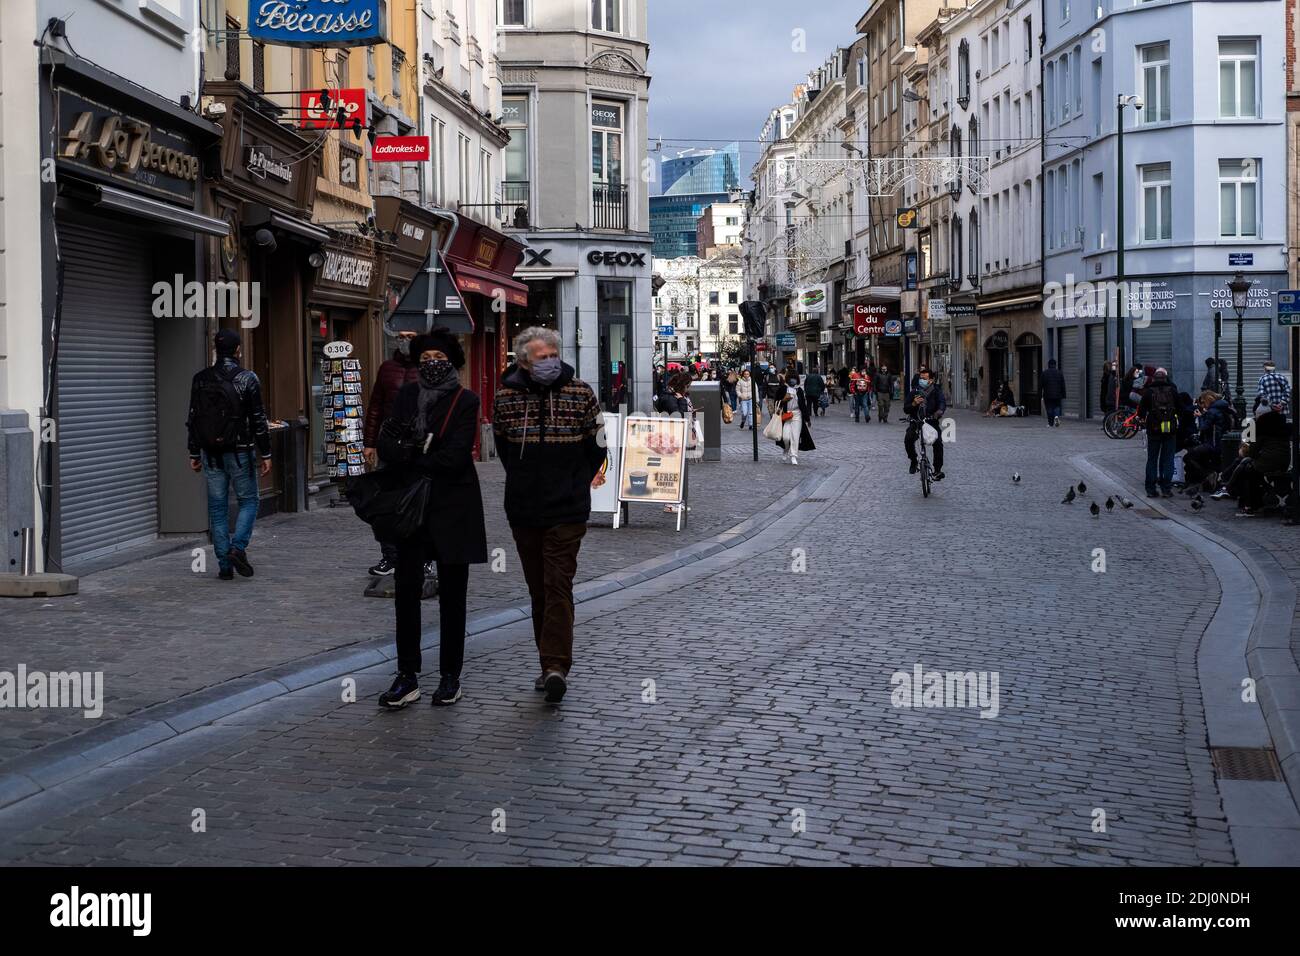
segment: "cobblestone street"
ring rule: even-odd
[[[529,624],[514,619],[470,637],[462,703],[379,713],[374,699],[391,679],[387,661],[356,670],[357,702],[345,702],[341,678],[305,684],[81,772],[50,772],[39,791],[0,810],[0,860],[31,863],[266,864],[1044,864],[1231,864],[1243,861],[1212,766],[1197,653],[1223,596],[1214,568],[1143,506],[1089,515],[1115,488],[1090,484],[1072,506],[1059,501],[1083,477],[1071,458],[1103,454],[1116,471],[1141,452],[1106,441],[1094,424],[1047,430],[1040,419],[990,420],[959,412],[944,481],[928,501],[905,467],[901,423],[856,425],[841,404],[813,424],[818,447],[792,469],[763,441],[761,464],[749,463],[747,434],[724,428],[724,462],[693,466],[691,528],[677,538],[664,515],[634,514],[633,528],[592,532],[582,550],[579,579],[590,581],[693,543],[717,542],[711,553],[580,603],[572,687],[562,707],[545,706],[531,688],[536,662]],[[188,550],[90,578],[75,605],[0,607],[18,657],[33,666],[107,670],[108,720],[256,670],[385,634],[390,605],[360,599],[357,570],[374,550],[351,514],[336,508],[258,528],[258,577],[236,585],[239,604],[212,600],[217,582],[190,574]],[[989,698],[941,706],[895,688],[913,670],[979,674]],[[486,611],[524,599],[513,549],[499,517],[489,521],[489,541],[506,542],[508,572],[471,577],[471,608]],[[1,752],[14,758],[81,726],[9,711],[0,727]],[[726,531],[798,487],[804,490],[741,534]],[[233,606],[234,637],[226,637],[219,616]],[[499,512],[499,484],[487,484],[484,499]],[[201,809],[206,832],[190,826]]]

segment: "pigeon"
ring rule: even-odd
[[[1081,481],[1077,487],[1079,494],[1086,494],[1087,490],[1087,487],[1085,483]]]
[[[1115,506],[1115,502],[1114,498],[1108,496],[1105,507],[1108,513],[1113,512]]]
[[[1021,482],[1021,476],[1018,472],[1013,474],[1012,479],[1013,483],[1017,484]]]
[[[1098,517],[1100,513],[1100,508],[1095,501],[1090,504],[1090,512],[1093,517]]]
[[[1191,502],[1191,507],[1193,511],[1198,511],[1204,508],[1204,502],[1198,499]]]
[[[1063,499],[1062,504],[1070,504],[1077,498],[1074,488],[1072,487],[1068,489],[1066,497]]]
[[[1130,509],[1134,507],[1134,503],[1130,500],[1120,495],[1119,501],[1123,508],[1126,510]]]

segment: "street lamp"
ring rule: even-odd
[[[1239,419],[1245,418],[1245,404],[1243,382],[1244,375],[1243,364],[1243,321],[1248,302],[1248,294],[1252,283],[1245,278],[1241,272],[1237,272],[1228,286],[1232,294],[1233,309],[1237,317],[1237,374],[1236,395],[1234,403]]]
[[[1116,237],[1117,246],[1116,259],[1116,285],[1119,291],[1115,328],[1117,351],[1117,386],[1126,373],[1124,337],[1124,320],[1129,298],[1125,289],[1125,238],[1124,201],[1126,180],[1123,155],[1124,107],[1131,105],[1137,112],[1144,108],[1144,100],[1140,95],[1120,94],[1117,98],[1117,166],[1116,189],[1117,220]]]

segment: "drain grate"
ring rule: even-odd
[[[825,503],[830,499],[824,498],[805,498],[802,503]]]
[[[1257,781],[1281,781],[1283,778],[1273,750],[1268,748],[1220,747],[1211,749],[1212,759],[1218,779]]]

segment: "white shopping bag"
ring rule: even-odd
[[[938,431],[926,421],[922,426],[921,432],[923,440],[927,446],[933,446],[939,437]]]
[[[1174,459],[1173,475],[1172,480],[1175,483],[1181,484],[1185,483],[1184,456],[1186,452],[1179,452]]]

